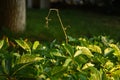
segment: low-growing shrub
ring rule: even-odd
[[[7,38],[0,40],[0,80],[22,80],[26,79],[37,80],[119,80],[120,78],[120,54],[119,43],[116,43],[112,40],[104,36],[101,36],[90,38],[91,39],[83,38],[76,39],[69,36],[68,39],[68,43],[64,42],[58,44],[56,40],[50,43],[41,43],[37,41],[32,42],[26,39],[25,40],[21,39],[16,40],[12,41],[7,39]]]

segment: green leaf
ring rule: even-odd
[[[109,69],[113,68],[114,64],[114,62],[113,64],[110,60],[106,62],[104,66],[105,68],[109,70]]]
[[[12,73],[13,72],[11,76],[15,76],[18,72],[22,70],[28,66],[35,63],[34,60],[33,62],[23,63],[15,65],[12,69]]]
[[[50,54],[53,56],[64,57],[59,51],[58,49],[54,49],[50,51]]]
[[[119,80],[120,78],[120,65],[116,65],[118,66],[115,66],[108,72],[112,74],[107,76],[110,78],[112,78],[110,77],[114,78],[114,80]],[[111,75],[112,75],[113,76],[111,76]]]
[[[114,76],[118,76],[120,79],[120,69],[119,69],[114,72],[113,73]]]
[[[28,42],[26,42],[21,39],[22,40],[15,40],[17,44],[25,50],[31,53],[31,49],[29,45],[26,43]]]
[[[74,55],[74,57],[76,57],[80,55],[81,53],[82,55],[82,51],[81,50],[77,50]]]
[[[78,40],[70,36],[68,36],[69,43],[70,42],[74,42]]]
[[[100,47],[96,45],[89,45],[88,48],[92,51],[98,53],[102,53],[102,51]]]
[[[120,72],[120,65],[116,65],[118,66],[115,66],[109,71],[112,72],[110,73],[115,72],[119,70]],[[119,73],[119,75],[120,75],[120,74]]]
[[[62,65],[65,67],[67,67],[72,60],[73,59],[70,58],[66,59],[64,64]]]
[[[67,53],[72,57],[74,56],[74,49],[71,45],[67,44],[63,44],[64,47]]]
[[[77,46],[77,50],[81,50],[82,52],[81,54],[83,54],[86,55],[89,58],[93,57],[94,56],[91,52],[87,47],[81,47],[81,46]],[[79,54],[80,54],[80,53]]]
[[[107,57],[105,56],[109,56],[113,55],[114,51],[114,49],[110,48],[106,48],[104,51],[104,56]]]
[[[116,51],[113,53],[116,57],[118,57],[119,62],[120,60],[120,50],[116,44],[110,44],[108,45]]]
[[[13,70],[12,76],[16,75],[18,72],[22,70],[28,66],[32,64],[36,64],[34,63],[39,62],[45,58],[41,58],[41,57],[29,54],[25,54],[21,56],[20,59],[18,59],[15,65],[12,70]]]
[[[6,76],[8,73],[6,66],[6,63],[4,58],[1,63],[2,67],[3,73],[5,73]]]
[[[115,56],[120,55],[120,50],[116,44],[109,44],[109,46],[115,50],[115,54],[113,55],[117,55]]]
[[[19,64],[22,63],[26,63],[31,62],[40,61],[44,59],[44,58],[34,55],[28,54],[23,54],[20,58],[20,60],[19,58],[17,63]]]
[[[51,71],[51,75],[57,77],[61,78],[59,77],[62,76],[66,68],[61,66],[57,66],[53,67],[53,69]]]
[[[35,41],[32,48],[34,50],[36,50],[39,45],[40,45],[39,41]]]
[[[56,40],[56,39],[52,41],[50,45],[50,48],[53,48],[54,44],[55,46]]]
[[[90,75],[91,75],[90,79],[88,80],[103,80],[102,77],[102,73],[98,70],[96,69],[98,68],[93,67],[89,67],[89,68],[91,71]]]
[[[22,56],[18,53],[12,53],[12,55],[18,58],[20,58]]]
[[[79,74],[80,80],[88,80],[86,76],[85,75]]]
[[[89,68],[89,67],[93,67],[95,65],[91,63],[86,63],[82,68],[83,70]]]
[[[0,43],[0,50],[2,48],[4,44],[4,40],[1,40]]]
[[[107,38],[105,36],[101,36],[101,39],[104,45],[108,46],[109,44]]]

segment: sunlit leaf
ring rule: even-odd
[[[110,71],[111,73],[114,72],[118,70],[120,70],[120,65],[116,65],[118,66],[114,66]]]
[[[2,48],[4,44],[4,40],[1,40],[0,43],[0,50]]]
[[[77,50],[81,50],[83,52],[80,54],[83,54],[87,56],[89,58],[90,58],[94,56],[88,48],[86,47],[77,46]]]
[[[116,57],[118,57],[119,62],[120,60],[120,50],[116,44],[110,44],[108,45],[116,51],[113,53]]]
[[[42,74],[38,76],[37,79],[37,80],[46,79],[46,76],[43,74]]]
[[[28,42],[26,42],[21,39],[22,40],[15,40],[17,44],[25,50],[31,53],[31,49],[29,45],[26,43]]]
[[[114,53],[114,49],[110,48],[106,48],[104,51],[104,55],[105,57],[113,54]]]
[[[37,56],[29,54],[23,54],[18,61],[18,64],[23,63],[33,62],[43,60],[44,58]]]
[[[89,67],[93,67],[95,65],[93,64],[89,62],[90,63],[86,63],[82,68],[83,70],[89,68]]]
[[[112,77],[114,80],[119,80],[120,79],[120,65],[115,66],[110,70],[111,75],[108,75],[109,77]],[[112,76],[111,75],[112,75]]]
[[[113,55],[120,55],[120,50],[117,45],[113,44],[109,44],[109,46],[115,50],[115,54]]]
[[[102,51],[100,47],[96,45],[89,45],[88,48],[92,51],[98,53],[102,53]]]
[[[101,39],[104,44],[104,45],[108,46],[109,44],[107,38],[105,36],[101,36]]]
[[[102,77],[102,73],[98,70],[97,69],[97,68],[92,67],[88,68],[91,70],[90,76],[91,74],[91,76],[89,80],[103,80]]]
[[[82,51],[81,50],[77,50],[74,55],[74,57],[76,57],[80,55],[81,53],[82,55]]]
[[[8,44],[11,41],[5,40],[1,40],[0,43],[0,79],[3,80],[1,79],[5,80],[4,76],[15,77],[16,77],[17,80],[20,77],[23,79],[22,77],[31,78],[34,80],[41,79],[48,80],[46,79],[57,80],[119,80],[120,78],[120,53],[119,44],[111,44],[112,42],[108,41],[110,40],[102,36],[102,43],[101,41],[101,37],[92,38],[91,40],[84,38],[74,39],[76,38],[69,37],[69,38],[71,42],[60,44],[56,44],[56,43],[55,39],[52,43],[45,43],[43,46],[42,44],[40,45],[39,41],[35,41],[32,45],[32,42],[28,43],[28,39],[24,40],[20,39],[21,40],[15,40],[17,44],[17,46],[16,47],[16,43],[14,47],[13,46]],[[21,50],[21,48],[23,49],[25,50]],[[5,45],[5,49],[4,47]]]
[[[104,66],[106,69],[110,69],[113,68],[114,64],[110,61],[107,61]]]
[[[67,67],[72,60],[73,59],[70,58],[66,59],[64,64],[62,65],[65,67]]]
[[[35,41],[32,48],[34,50],[36,50],[40,43],[38,42],[40,41]]]
[[[114,70],[113,75],[114,75],[119,77],[120,79],[120,69],[119,69],[115,71]]]

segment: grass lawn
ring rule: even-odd
[[[109,36],[114,39],[119,40],[120,40],[120,16],[113,16],[97,13],[87,11],[83,11],[75,9],[62,9],[64,10],[59,10],[60,12],[60,16],[64,25],[67,29],[66,31],[68,35],[72,36],[73,37],[78,37],[83,36],[90,37],[100,35],[105,35]],[[46,41],[57,39],[58,40],[62,40],[64,39],[64,35],[56,13],[57,12],[53,11],[50,16],[51,20],[50,22],[49,20],[49,27],[46,26],[46,22],[45,18],[47,15],[49,10],[29,9],[30,10],[28,10],[27,11],[27,23],[26,32],[20,37],[24,37],[34,39]]]

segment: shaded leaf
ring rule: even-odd
[[[61,66],[55,66],[51,71],[51,75],[54,76],[55,76],[58,77],[56,76],[60,77],[61,75],[62,74],[63,74],[66,68]]]
[[[63,44],[64,47],[66,51],[71,57],[74,56],[74,48],[69,44]]]
[[[59,51],[58,49],[53,49],[55,50],[51,50],[50,53],[52,56],[64,57]]]
[[[6,67],[7,67],[7,65],[5,59],[3,59],[1,63],[1,67],[4,74],[7,75],[9,73]]]

